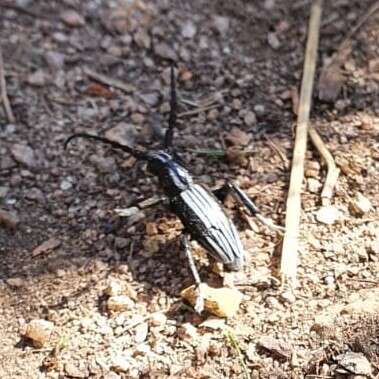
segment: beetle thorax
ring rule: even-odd
[[[186,168],[181,164],[170,154],[164,151],[156,151],[148,154],[148,170],[158,177],[159,182],[168,196],[174,196],[186,189],[192,184],[192,178]]]

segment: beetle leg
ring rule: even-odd
[[[238,202],[246,207],[249,211],[251,215],[256,217],[259,222],[272,230],[279,232],[284,232],[285,228],[281,226],[275,224],[271,219],[264,217],[261,213],[259,209],[254,203],[240,187],[232,182],[227,184],[214,192],[217,197],[220,194],[225,197],[225,193],[230,192]]]
[[[188,241],[188,234],[183,234],[182,239],[185,251],[191,271],[194,278],[197,289],[198,294],[194,308],[196,312],[200,314],[203,311],[204,307],[204,298],[202,294],[201,286],[201,282],[199,274],[195,265],[194,259]]]

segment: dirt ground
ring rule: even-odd
[[[0,209],[9,212],[0,216],[0,378],[300,378],[375,377],[379,372],[379,231],[379,12],[372,16],[351,39],[352,49],[341,64],[345,81],[338,97],[332,102],[319,101],[316,87],[311,119],[335,158],[341,172],[333,202],[339,218],[329,225],[318,220],[321,188],[326,170],[314,148],[309,145],[303,194],[298,289],[294,298],[283,293],[277,277],[281,236],[243,216],[234,202],[227,200],[227,211],[237,224],[249,263],[236,277],[237,288],[245,295],[239,311],[232,319],[201,324],[211,316],[197,314],[180,300],[180,291],[193,282],[177,237],[181,234],[181,223],[162,206],[151,207],[125,219],[115,214],[115,208],[128,208],[157,194],[157,181],[129,156],[83,140],[73,142],[65,152],[62,143],[72,132],[110,133],[122,142],[155,148],[167,123],[169,104],[169,58],[177,61],[180,129],[174,138],[178,150],[198,181],[216,188],[228,178],[238,181],[266,215],[283,225],[296,117],[292,109],[301,78],[310,1],[254,1],[98,0],[82,1],[0,0],[0,44],[3,53],[7,90],[16,122],[8,123],[5,113],[0,113]],[[328,60],[373,1],[325,1],[320,40],[319,67]],[[41,349],[22,337],[27,323],[33,319],[49,320],[55,325],[50,339]],[[112,314],[107,311],[105,288],[118,280],[131,300],[127,310]],[[194,245],[201,278],[212,286],[220,282],[203,251]],[[223,140],[248,143],[242,159],[221,157],[211,151],[223,149]],[[118,81],[114,87],[96,82],[88,69]],[[358,195],[372,207],[361,212],[353,206]],[[343,359],[360,360],[347,365]],[[356,352],[355,358],[346,358],[349,352]]]

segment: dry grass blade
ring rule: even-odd
[[[1,97],[1,101],[3,105],[9,123],[15,123],[15,118],[13,114],[7,93],[5,76],[4,67],[4,63],[3,59],[2,50],[0,46],[0,79]]]
[[[127,84],[117,79],[112,78],[103,74],[101,74],[90,69],[86,67],[84,69],[84,73],[90,78],[101,83],[121,90],[127,93],[130,93],[135,91],[135,87],[129,84]]]
[[[326,163],[327,167],[327,174],[326,178],[321,195],[322,200],[322,204],[325,206],[330,205],[330,203],[339,174],[340,170],[336,166],[334,159],[332,155],[329,151],[316,130],[312,126],[309,130],[309,135],[314,145],[317,149],[319,153]]]
[[[251,379],[251,377],[247,366],[243,355],[239,346],[238,340],[236,338],[232,330],[228,330],[226,333],[226,337],[227,337],[229,343],[235,352],[238,358],[240,363],[243,370],[243,375],[244,379]]]
[[[288,280],[291,287],[295,287],[296,283],[298,252],[298,240],[301,206],[301,200],[300,196],[304,173],[304,164],[307,140],[309,118],[314,81],[319,37],[320,24],[322,8],[322,0],[315,0],[312,5],[308,32],[308,36],[305,55],[304,67],[299,106],[294,150],[288,197],[286,207],[285,234],[284,236],[280,270],[284,284]]]

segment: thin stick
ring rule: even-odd
[[[265,135],[264,136],[268,144],[278,155],[281,159],[285,168],[287,169],[289,166],[289,161],[288,159],[280,148],[270,139]]]
[[[6,82],[5,78],[4,65],[2,50],[0,46],[0,78],[1,96],[1,100],[7,117],[9,122],[10,123],[14,124],[16,121],[12,111],[7,93]]]
[[[213,105],[206,106],[204,107],[200,107],[196,109],[189,111],[183,112],[178,114],[178,117],[192,116],[212,109],[218,108],[223,104],[215,104]]]
[[[85,66],[83,70],[86,75],[92,79],[108,86],[116,88],[121,90],[127,93],[130,93],[135,91],[135,87],[133,85],[127,84],[121,81],[99,73],[92,70],[86,67]]]
[[[322,203],[325,206],[330,205],[331,199],[333,195],[335,185],[336,185],[340,170],[336,166],[334,159],[332,155],[325,145],[317,131],[314,127],[309,127],[309,135],[313,144],[317,149],[319,153],[326,163],[327,167],[327,174],[321,195]]]
[[[298,252],[298,240],[301,206],[301,200],[300,196],[304,173],[304,164],[306,149],[309,117],[310,111],[316,64],[320,24],[323,0],[314,0],[311,10],[303,73],[303,77],[302,81],[295,142],[288,197],[286,206],[285,235],[284,233],[283,245],[280,269],[283,283],[289,282],[292,288],[296,288],[296,283]]]

